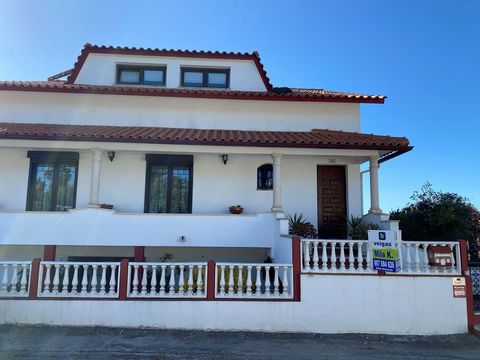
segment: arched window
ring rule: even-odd
[[[273,188],[273,169],[272,164],[264,164],[257,169],[257,190],[272,190]]]

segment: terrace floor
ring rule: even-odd
[[[327,335],[272,333],[217,332],[168,330],[70,327],[26,326],[0,326],[0,359],[91,359],[256,359],[377,359],[473,359],[478,360],[480,356],[480,338],[473,335],[429,336],[396,336],[351,334],[339,335]]]

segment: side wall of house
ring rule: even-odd
[[[246,213],[270,212],[272,205],[272,190],[257,190],[257,167],[273,161],[269,155],[247,155],[231,154],[225,166],[217,154],[194,154],[193,187],[193,214],[220,214],[228,212],[228,206],[238,204],[244,205]],[[144,212],[146,163],[144,153],[129,153],[119,151],[112,163],[104,156],[102,162],[100,194],[100,202],[113,204],[118,212],[139,213]],[[317,165],[328,165],[328,159],[320,156],[286,156],[282,157],[282,200],[285,213],[301,213],[309,218],[312,223],[317,224]],[[0,166],[2,173],[0,180],[0,211],[24,211],[26,203],[29,166],[26,150],[5,150],[0,151]],[[340,157],[336,165],[346,166],[347,181],[348,214],[361,215],[361,189],[359,164],[346,164]],[[92,153],[80,152],[76,208],[85,208],[89,200],[91,164]]]
[[[310,131],[315,128],[359,132],[360,128],[360,104],[269,101],[250,101],[163,97],[73,94],[0,91],[0,120],[7,122],[126,126],[143,126],[185,128],[253,130],[268,131]]]

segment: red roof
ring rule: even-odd
[[[93,45],[89,43],[86,43],[83,48],[75,63],[71,73],[67,79],[67,83],[73,84],[75,81],[89,53],[113,54],[128,55],[159,56],[185,57],[200,58],[226,59],[249,60],[254,62],[267,90],[271,90],[272,86],[260,58],[259,53],[255,51],[251,53],[231,52],[209,51],[197,51],[183,50],[148,48],[123,47],[103,46]]]
[[[333,91],[321,89],[312,89],[290,88],[273,89],[267,92],[249,91],[239,91],[211,89],[191,88],[136,87],[128,86],[117,86],[70,84],[64,81],[55,80],[53,81],[0,81],[0,90],[14,91],[52,92],[121,95],[152,96],[177,97],[188,97],[218,99],[253,100],[299,101],[314,102],[333,102],[356,103],[384,103],[386,96]]]
[[[388,151],[388,156],[393,158],[392,154],[398,155],[412,149],[407,138],[318,129],[307,132],[277,131],[257,131],[201,129],[148,127],[116,126],[82,125],[41,124],[21,123],[0,123],[0,139],[52,140],[71,141],[87,141],[164,144],[197,145],[228,146],[280,147],[293,148],[343,149],[374,150],[383,150]]]

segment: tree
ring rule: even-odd
[[[391,219],[400,220],[400,227],[402,230],[402,237],[409,240],[428,241],[442,241],[464,239],[469,241],[471,253],[472,257],[478,257],[478,250],[474,250],[478,245],[478,239],[480,235],[480,215],[478,210],[472,205],[468,199],[457,194],[448,192],[434,191],[431,184],[427,182],[421,189],[421,191],[416,191],[411,197],[412,203],[407,204],[404,208],[396,210],[391,213]]]

